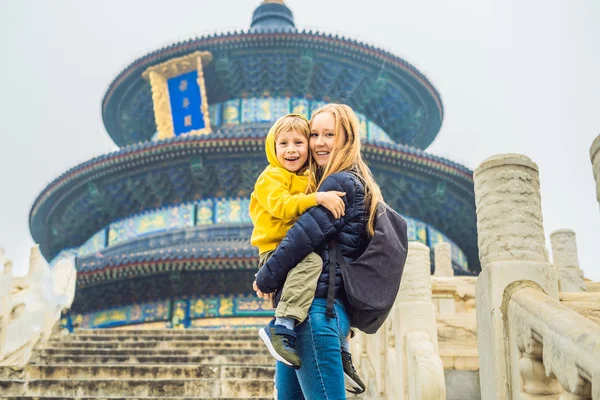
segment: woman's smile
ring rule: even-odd
[[[324,112],[314,116],[311,126],[311,131],[309,145],[311,153],[317,165],[320,167],[326,166],[330,158],[330,154],[334,150],[336,142],[335,127],[335,120],[332,114],[328,112]]]

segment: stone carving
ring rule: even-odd
[[[4,261],[3,250],[0,254],[0,262],[4,267],[0,279],[0,365],[8,365],[21,367],[26,364],[36,343],[47,340],[60,318],[62,311],[69,308],[74,298],[76,282],[76,271],[73,259],[63,259],[51,270],[36,245],[31,249],[29,271],[27,277],[12,279],[10,263]]]
[[[558,274],[560,285],[560,290],[564,292],[578,292],[586,290],[586,284],[581,270],[579,264],[575,231],[565,229],[554,231],[550,236],[552,246],[553,262]]]
[[[410,242],[400,289],[394,306],[383,327],[374,335],[359,334],[350,342],[355,355],[361,354],[357,365],[367,384],[366,396],[370,398],[402,400],[438,400],[446,398],[445,380],[442,360],[438,354],[437,329],[434,306],[432,302],[429,248],[419,242]]]
[[[560,304],[537,289],[523,288],[513,294],[508,305],[508,321],[510,328],[509,349],[511,360],[513,398],[529,398],[526,394],[535,395],[549,399],[561,394],[560,399],[600,399],[600,364],[598,360],[600,356],[600,326]]]
[[[506,352],[508,328],[505,316],[505,305],[511,294],[523,287],[535,287],[542,290],[552,298],[558,301],[558,287],[554,268],[547,260],[542,216],[537,165],[528,158],[517,154],[504,154],[488,158],[474,171],[475,194],[477,211],[479,248],[482,271],[476,283],[477,321],[477,331],[482,399],[510,399],[510,379],[512,365]]]
[[[452,267],[451,254],[451,247],[449,243],[443,242],[437,243],[434,249],[435,259],[435,276],[444,277],[449,277],[454,276],[454,271]]]
[[[544,253],[545,241],[543,226],[538,169],[537,165],[525,156],[516,154],[505,154],[491,157],[481,163],[474,173],[476,200],[478,239],[481,265],[496,261],[516,260],[546,262]]]

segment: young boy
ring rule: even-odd
[[[250,215],[254,226],[251,243],[259,249],[259,268],[263,266],[284,237],[296,218],[313,206],[323,205],[338,219],[344,214],[344,203],[341,198],[346,193],[338,192],[322,192],[310,193],[308,177],[306,173],[310,160],[308,145],[310,130],[308,121],[302,115],[290,114],[279,119],[270,130],[267,136],[265,148],[269,164],[257,179],[250,201]],[[315,253],[311,253],[288,273],[275,314],[276,318],[260,331],[259,335],[275,359],[298,370],[301,364],[295,345],[294,325],[304,321],[314,297],[318,279],[322,271],[323,260]],[[344,372],[354,380],[360,382],[363,391],[364,386],[357,375],[349,357],[343,358]],[[343,354],[347,352],[347,344],[345,344]]]

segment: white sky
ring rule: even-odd
[[[600,7],[600,0],[398,0],[392,1],[288,0],[298,27],[335,31],[393,52],[419,68],[439,90],[446,110],[442,129],[429,151],[474,169],[482,160],[495,153],[516,152],[530,156],[540,167],[543,211],[546,235],[559,228],[576,230],[581,266],[588,278],[600,281],[600,266],[593,258],[600,241],[600,213],[589,155],[590,144],[600,132]],[[24,275],[31,241],[27,218],[34,199],[47,184],[74,165],[116,149],[102,125],[100,108],[102,97],[113,78],[135,59],[166,44],[215,31],[249,28],[251,15],[260,0],[203,0],[171,1],[145,0],[61,1],[0,0],[0,186],[0,244],[15,263],[15,273]]]

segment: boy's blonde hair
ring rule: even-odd
[[[335,121],[334,131],[336,139],[336,144],[330,155],[328,163],[319,174],[318,188],[325,179],[331,174],[342,171],[353,171],[363,183],[365,190],[365,204],[368,216],[367,231],[371,237],[374,233],[374,221],[378,203],[384,201],[380,188],[373,178],[370,170],[362,158],[358,119],[353,111],[349,106],[341,104],[328,104],[319,108],[312,113],[311,124],[316,115],[327,112],[331,114]],[[309,172],[309,181],[316,181],[317,174],[315,162],[311,162]],[[342,143],[345,134],[346,140]]]
[[[291,113],[279,118],[272,127],[275,143],[280,133],[284,132],[293,131],[299,133],[307,139],[307,143],[310,139],[310,125],[308,120],[303,115]],[[307,169],[311,171],[313,162],[309,149],[309,155],[306,163],[300,170],[295,173],[299,174],[304,173]],[[307,193],[313,192],[314,188],[310,183],[307,188]],[[276,142],[275,145],[275,152],[277,152],[276,147]]]

